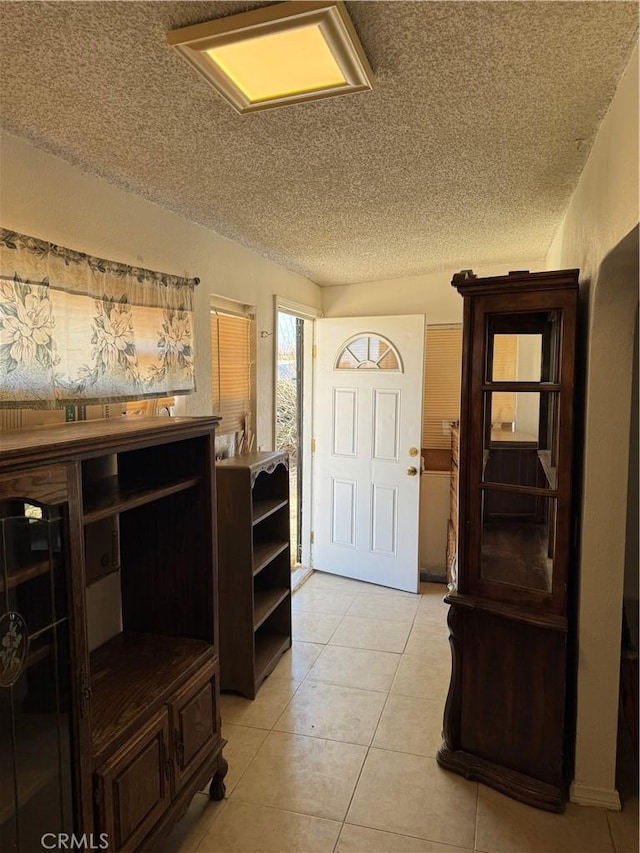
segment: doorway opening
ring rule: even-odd
[[[275,449],[289,452],[290,506],[290,534],[292,571],[302,565],[303,478],[303,449],[304,428],[303,411],[304,389],[304,319],[282,310],[277,310],[276,370],[275,394],[276,412]]]
[[[274,317],[275,339],[274,425],[274,448],[287,450],[290,455],[290,482],[292,586],[296,587],[306,579],[311,571],[311,550],[312,434],[314,325],[320,313],[317,309],[276,296]]]

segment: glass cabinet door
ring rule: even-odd
[[[42,849],[41,838],[44,833],[73,832],[73,787],[70,748],[70,677],[69,622],[63,546],[63,520],[56,508],[36,506],[19,501],[0,505],[5,517],[0,518],[0,790],[0,849],[8,851],[29,851]]]
[[[476,516],[477,576],[486,593],[486,582],[503,587],[498,597],[517,600],[519,590],[541,597],[552,595],[555,563],[558,490],[557,478],[559,422],[561,406],[560,357],[562,310],[485,313],[481,358],[482,370],[481,387],[476,387],[473,398],[476,409],[476,436],[483,449],[478,459]]]

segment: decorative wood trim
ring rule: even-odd
[[[521,293],[525,291],[556,290],[565,288],[570,289],[578,289],[579,269],[567,269],[567,270],[532,273],[528,271],[514,271],[505,276],[486,277],[479,280],[471,271],[462,271],[472,274],[466,277],[459,273],[453,275],[452,284],[462,296],[483,295],[491,295],[505,293]]]
[[[461,663],[462,659],[462,639],[463,623],[456,608],[450,607],[447,616],[447,623],[449,627],[449,641],[452,658],[452,668],[449,689],[445,705],[443,725],[444,729],[443,733],[446,746],[451,750],[457,750],[460,745],[461,695],[462,673]]]
[[[532,612],[523,607],[491,600],[472,595],[463,594],[458,592],[451,592],[445,596],[445,602],[453,607],[461,607],[471,610],[478,610],[519,622],[524,622],[533,626],[567,633],[568,629],[567,617],[556,615],[557,614]]]
[[[435,757],[439,765],[470,780],[484,783],[495,789],[528,805],[551,812],[560,813],[564,811],[564,793],[561,788],[544,783],[525,775],[501,766],[461,750],[452,750],[444,743]]]
[[[259,474],[265,472],[271,475],[278,465],[282,465],[289,471],[289,459],[288,452],[284,451],[259,451],[255,452],[242,454],[222,460],[216,463],[216,468],[237,468],[248,469],[252,489]]]

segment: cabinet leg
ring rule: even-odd
[[[209,795],[212,800],[216,800],[218,801],[223,799],[226,791],[226,788],[223,780],[228,770],[228,763],[224,757],[220,756],[218,763],[218,768],[212,779],[209,790]]]

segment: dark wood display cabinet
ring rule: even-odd
[[[95,846],[108,836],[108,851],[148,850],[186,810],[193,795],[211,779],[210,796],[223,797],[225,768],[220,727],[214,457],[215,418],[130,418],[92,421],[3,433],[0,439],[0,834],[1,850],[29,852],[40,848],[44,833],[92,836]],[[121,631],[90,652],[88,648],[86,578],[96,572],[86,563],[93,527],[106,519],[116,519],[120,578]],[[95,470],[112,472],[97,481]]]
[[[456,571],[448,594],[452,676],[444,717],[444,742],[436,757],[441,766],[493,787],[528,804],[551,811],[563,810],[572,765],[572,684],[575,677],[572,646],[575,567],[572,558],[572,478],[575,351],[578,270],[536,273],[518,272],[499,277],[478,278],[468,271],[455,275],[452,283],[464,298],[464,330],[459,465],[459,526]]]
[[[221,689],[254,698],[260,685],[276,665],[280,657],[291,645],[291,572],[288,453],[282,451],[246,453],[218,462],[216,468],[218,500],[220,601]]]

